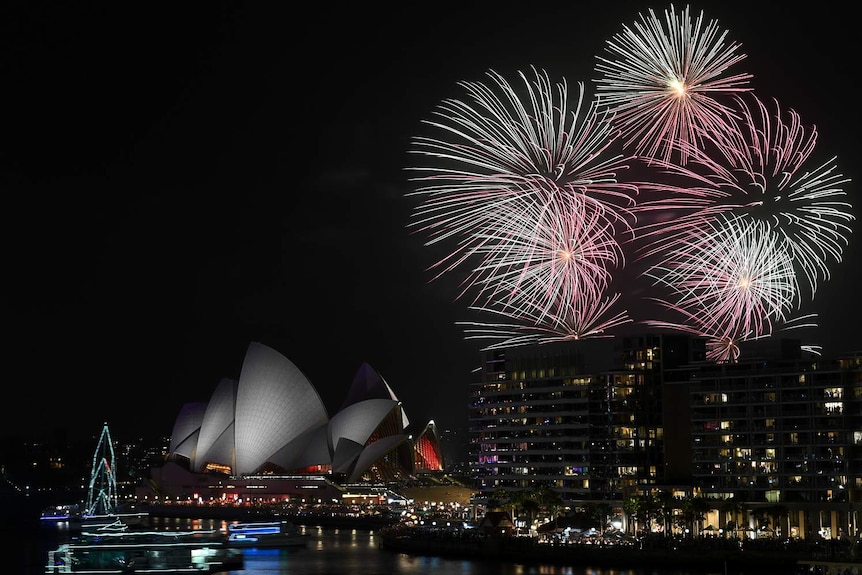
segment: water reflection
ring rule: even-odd
[[[245,567],[242,571],[232,571],[229,575],[266,575],[285,574],[294,575],[349,574],[372,575],[423,575],[427,574],[470,575],[724,575],[717,571],[712,574],[630,569],[625,570],[599,569],[581,566],[572,566],[525,564],[487,560],[473,560],[411,555],[380,550],[377,535],[372,531],[306,527],[302,530],[309,535],[311,540],[306,548],[264,549],[246,550]]]
[[[309,536],[308,546],[277,549],[245,549],[244,570],[226,572],[230,575],[422,575],[428,574],[463,575],[726,575],[720,567],[710,573],[669,570],[635,569],[602,569],[585,566],[511,563],[484,559],[474,560],[411,555],[379,549],[379,536],[373,531],[350,529],[325,529],[314,526],[300,526],[301,531]],[[151,517],[151,527],[155,530],[170,531],[209,530],[213,529],[227,531],[230,521],[210,519],[186,519]],[[42,535],[50,535],[49,540],[44,541],[46,548],[52,548],[69,537],[68,531],[60,527]],[[43,568],[45,555],[43,550],[37,567]]]

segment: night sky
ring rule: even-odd
[[[27,435],[64,429],[71,435],[97,435],[105,421],[116,436],[169,434],[182,403],[207,400],[222,377],[238,378],[249,341],[258,341],[277,349],[306,373],[333,416],[362,362],[369,362],[395,390],[411,420],[466,431],[467,386],[480,359],[477,343],[465,342],[458,321],[466,318],[454,278],[431,282],[426,268],[439,256],[406,228],[415,199],[408,198],[409,141],[442,98],[460,96],[457,81],[482,79],[489,68],[511,77],[535,64],[553,78],[591,84],[593,64],[605,41],[649,7],[661,13],[671,4],[603,1],[506,8],[494,3],[412,3],[384,9],[368,5],[293,4],[294,9],[238,3],[6,3],[0,10],[0,68],[5,102],[0,125],[0,171],[4,201],[4,262],[5,399],[0,405],[3,435]],[[836,154],[854,205],[859,201],[858,28],[850,14],[828,4],[751,12],[751,2],[704,2],[690,6],[717,21],[747,56],[738,69],[752,74],[756,94],[795,109],[819,130],[818,154],[825,160]],[[815,303],[824,353],[862,349],[857,298],[859,255],[857,230],[833,276],[818,292]]]

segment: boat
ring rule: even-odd
[[[208,574],[244,569],[244,559],[242,550],[227,546],[224,534],[219,530],[171,531],[132,531],[94,530],[82,532],[81,536],[48,552],[45,573],[110,574],[145,573]]]
[[[227,545],[231,547],[277,547],[306,546],[309,537],[292,522],[282,521],[248,522],[231,523],[228,527],[228,536]]]
[[[81,515],[80,504],[59,504],[57,505],[52,505],[43,509],[40,516],[40,521],[44,523],[56,523],[71,522],[79,520]]]
[[[95,534],[104,533],[123,533],[129,531],[129,525],[120,519],[116,519],[114,522],[102,525],[98,525],[95,529]],[[84,532],[84,535],[93,535],[89,532]]]
[[[87,498],[83,504],[70,504],[54,505],[43,510],[40,518],[42,523],[58,523],[67,522],[72,529],[90,529],[107,525],[114,525],[119,521],[128,526],[137,526],[146,524],[149,520],[149,511],[139,506],[134,502],[120,502],[118,494],[115,457],[109,429],[105,423],[94,453]]]
[[[69,528],[73,530],[84,529],[90,529],[107,525],[115,525],[118,521],[128,526],[137,526],[146,525],[149,520],[149,511],[137,508],[134,504],[126,505],[120,505],[105,513],[85,513],[80,504],[60,504],[49,506],[42,510],[39,521],[43,524],[54,524],[67,523]]]
[[[81,513],[71,519],[70,524],[72,528],[90,529],[107,525],[113,525],[120,522],[128,526],[146,526],[149,521],[149,511],[140,509],[134,504],[120,504],[103,513]]]

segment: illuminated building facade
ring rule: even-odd
[[[839,525],[854,531],[862,492],[862,355],[838,359],[806,358],[797,340],[777,340],[769,347],[743,347],[742,362],[719,364],[707,361],[705,340],[682,335],[656,334],[487,351],[480,381],[471,384],[470,405],[471,465],[484,494],[549,486],[571,504],[604,500],[618,505],[631,496],[662,490],[703,496],[716,501],[709,517],[717,529],[729,526],[731,502],[762,510],[786,506],[785,535],[837,534]]]
[[[222,378],[208,402],[191,402],[183,406],[175,421],[166,466],[151,471],[152,492],[179,497],[221,498],[228,492],[238,494],[244,489],[273,498],[296,496],[330,484],[385,483],[407,479],[415,472],[443,471],[445,467],[436,427],[430,421],[415,440],[408,430],[410,423],[400,401],[380,375],[365,363],[357,371],[345,400],[337,412],[330,418],[317,391],[303,373],[282,354],[262,344],[254,342],[249,345],[238,381]],[[305,481],[324,476],[329,482]]]
[[[836,535],[835,525],[853,525],[862,493],[862,357],[849,355],[839,359],[805,359],[797,352],[789,351],[730,364],[688,366],[667,376],[688,390],[691,409],[691,460],[693,482],[705,496],[767,506],[779,504],[793,511],[787,516],[789,533],[824,531],[829,536]],[[806,517],[805,509],[828,512],[834,520]]]
[[[444,470],[444,458],[436,425],[433,421],[430,421],[414,441],[413,446],[414,461],[413,465],[414,473],[418,474],[432,472],[439,472]]]
[[[649,336],[586,340],[486,352],[481,381],[471,385],[469,412],[473,466],[482,492],[513,491],[539,486],[551,486],[567,501],[598,499],[619,500],[641,488],[666,482],[665,459],[666,444],[663,423],[664,397],[662,383],[663,367],[702,359],[705,348],[701,341],[682,336],[657,335]]]

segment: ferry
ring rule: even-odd
[[[41,511],[40,521],[44,523],[57,523],[70,522],[80,520],[81,510],[79,504],[61,504],[49,506]]]
[[[295,525],[287,521],[268,521],[266,522],[242,522],[229,524],[228,529],[229,533],[227,545],[231,547],[277,547],[306,546],[309,537]]]
[[[120,521],[129,526],[145,524],[149,519],[149,512],[138,507],[135,502],[123,503],[118,500],[118,492],[114,451],[108,427],[105,423],[94,453],[90,481],[85,504],[75,504],[55,505],[43,510],[40,518],[42,523],[68,523],[71,528],[81,527],[85,529],[112,524]]]
[[[129,526],[145,526],[149,520],[149,512],[138,508],[133,504],[119,505],[112,511],[105,513],[84,513],[80,504],[61,504],[47,507],[41,511],[40,520],[41,524],[54,524],[67,523],[70,529],[89,529],[101,526],[113,524],[120,521]]]
[[[96,530],[83,532],[80,537],[48,552],[45,574],[74,573],[83,574],[171,573],[203,575],[244,569],[244,560],[242,550],[228,547],[223,532],[216,530],[172,531],[131,531]]]
[[[113,524],[120,522],[128,526],[146,526],[149,522],[149,511],[139,510],[133,505],[117,507],[113,512],[104,513],[82,514],[78,517],[73,519],[70,523],[72,527],[79,527],[83,529],[93,528]]]

